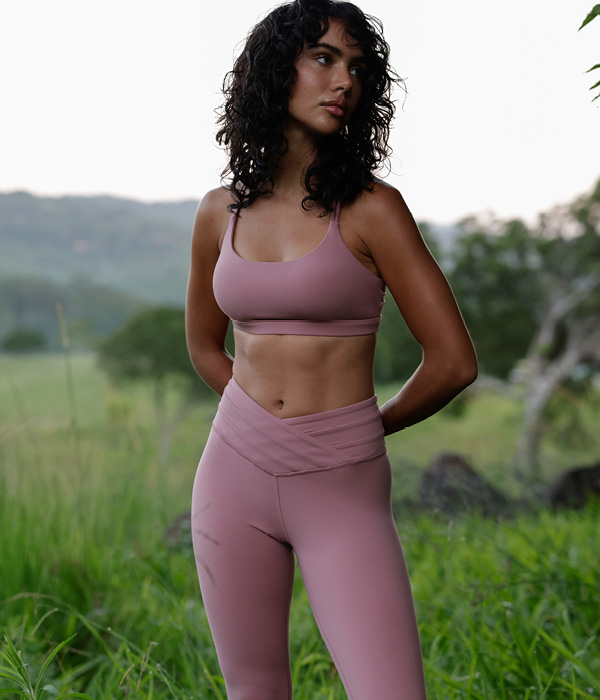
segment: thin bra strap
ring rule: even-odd
[[[335,204],[334,210],[332,216],[332,220],[336,222],[340,221],[339,220],[339,216],[341,205],[341,201],[337,200]]]

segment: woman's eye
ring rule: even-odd
[[[363,78],[365,73],[365,67],[357,65],[350,68],[349,71],[354,75],[359,78]],[[322,65],[329,65],[332,60],[330,55],[326,54],[321,54],[317,56],[314,59]]]

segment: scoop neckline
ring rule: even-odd
[[[233,221],[229,238],[229,246],[235,257],[246,263],[261,265],[282,265],[297,262],[319,250],[325,243],[329,236],[332,227],[339,217],[339,210],[338,213],[338,217],[335,217],[337,205],[331,213],[329,224],[326,232],[324,236],[317,246],[306,253],[296,258],[290,260],[278,261],[255,261],[244,258],[238,254],[233,245],[233,239],[238,215],[235,211],[231,216]]]

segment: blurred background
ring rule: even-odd
[[[0,160],[0,630],[5,668],[20,667],[9,646],[13,642],[28,662],[20,678],[42,676],[37,693],[85,692],[92,697],[226,697],[202,606],[188,534],[192,479],[219,400],[194,373],[185,348],[184,307],[193,216],[199,199],[217,185],[226,157],[213,141],[220,86],[249,29],[274,6],[253,0],[231,0],[225,5],[179,0],[173,2],[33,0],[0,8],[0,87],[3,96]],[[392,3],[374,0],[357,4],[382,21],[393,65],[408,91],[397,90],[390,167],[378,174],[401,191],[453,289],[479,352],[479,380],[435,417],[386,439],[394,473],[392,505],[410,566],[431,698],[599,698],[597,496],[600,492],[600,97],[600,19],[581,24],[600,7],[583,0],[488,3],[474,0]],[[292,611],[292,653],[296,698],[344,698],[343,690],[314,624],[298,571]],[[378,338],[374,380],[380,404],[395,393],[420,362],[420,350],[389,297]],[[16,697],[19,683],[0,672],[0,693]],[[44,670],[43,659],[64,640],[69,640]]]

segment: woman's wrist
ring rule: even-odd
[[[385,436],[403,430],[406,426],[401,424],[403,423],[394,415],[392,399],[379,408]]]

